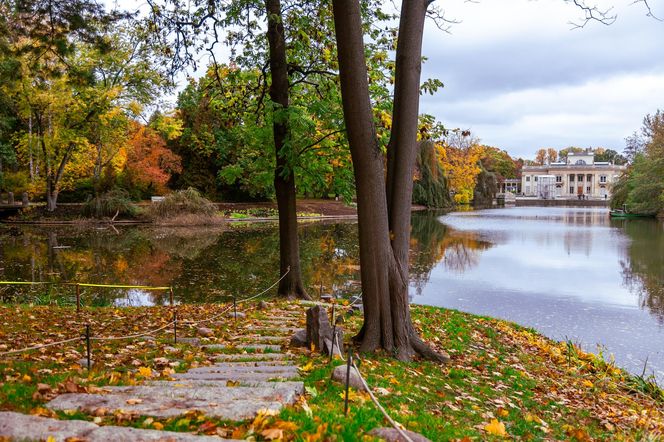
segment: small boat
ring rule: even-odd
[[[650,215],[648,215],[633,213],[628,212],[625,205],[624,204],[622,209],[612,209],[609,214],[611,218],[633,218],[650,217]]]

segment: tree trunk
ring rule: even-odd
[[[422,31],[428,2],[423,0],[403,2],[397,56],[393,126],[389,149],[387,183],[384,177],[382,154],[377,143],[369,94],[359,2],[355,0],[334,0],[333,5],[338,51],[343,108],[356,181],[359,226],[360,258],[364,308],[364,324],[359,336],[362,351],[372,351],[380,347],[395,353],[399,359],[408,360],[416,353],[443,362],[449,361],[449,356],[434,352],[418,337],[410,318],[408,295],[408,256],[413,168],[416,156],[420,66]]]
[[[275,147],[276,161],[274,183],[279,215],[280,261],[280,271],[282,275],[290,269],[287,275],[280,282],[278,290],[279,295],[310,299],[303,285],[300,266],[296,206],[296,193],[294,176],[288,153],[291,148],[287,143],[289,136],[289,126],[287,113],[289,105],[289,82],[285,39],[280,0],[265,0],[268,20],[268,29],[269,57],[271,80],[269,95],[275,106],[273,117],[273,134]]]

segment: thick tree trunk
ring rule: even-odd
[[[357,0],[334,0],[333,5],[338,51],[343,109],[355,173],[358,207],[361,272],[364,308],[364,325],[358,338],[362,339],[361,350],[370,351],[380,347],[396,352],[397,357],[406,361],[416,353],[443,362],[449,359],[446,355],[433,352],[418,336],[410,319],[408,296],[408,256],[413,169],[416,153],[420,65],[422,30],[428,2],[421,0],[403,2],[397,56],[393,132],[389,147],[387,183],[384,177],[382,153],[378,147],[370,102],[359,4]]]
[[[285,296],[295,296],[301,298],[309,298],[303,285],[300,266],[296,208],[296,193],[294,176],[286,150],[291,148],[285,144],[289,136],[289,128],[287,112],[289,105],[289,81],[288,77],[285,39],[280,0],[265,0],[268,19],[268,37],[271,79],[270,92],[270,98],[275,104],[273,119],[273,131],[276,159],[276,164],[274,182],[279,215],[280,259],[280,269],[282,275],[290,268],[286,277],[279,283],[278,294]]]

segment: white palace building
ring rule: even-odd
[[[552,163],[540,166],[522,166],[521,190],[524,196],[545,199],[608,199],[611,195],[611,187],[627,167],[606,162],[595,162],[593,152],[587,151],[582,153],[569,153],[566,161]]]

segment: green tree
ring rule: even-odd
[[[635,153],[633,161],[625,173],[615,185],[611,203],[612,207],[621,207],[624,203],[631,212],[649,215],[664,214],[664,112],[659,110],[653,115],[647,115],[644,119],[641,133],[635,141],[644,147]]]
[[[416,171],[413,187],[413,203],[424,205],[430,208],[436,208],[451,207],[453,204],[449,191],[447,178],[439,160],[436,144],[430,140],[420,141],[417,158]]]

